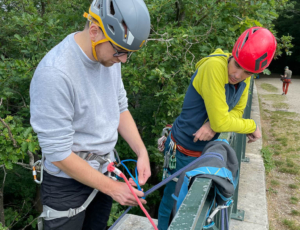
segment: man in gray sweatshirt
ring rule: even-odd
[[[115,181],[105,175],[107,163],[99,169],[100,163],[95,160],[81,159],[82,153],[104,156],[114,161],[114,155],[113,151],[120,133],[137,155],[137,167],[139,175],[139,184],[144,185],[151,174],[148,154],[132,117],[128,109],[127,98],[121,76],[121,63],[126,62],[128,53],[139,50],[149,36],[150,28],[150,15],[143,0],[120,1],[94,0],[89,10],[89,14],[85,13],[88,23],[83,31],[75,33],[69,35],[46,55],[39,64],[34,74],[30,87],[31,107],[31,124],[38,137],[44,159],[44,177],[41,188],[42,202],[45,207],[58,211],[66,211],[80,207],[87,199],[94,189],[100,190],[86,210],[62,218],[45,218],[44,229],[105,229],[113,199],[123,205],[136,206],[137,202],[125,183]],[[145,193],[134,189],[137,196],[142,197]],[[140,199],[144,205],[146,200]]]

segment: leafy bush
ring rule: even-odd
[[[167,124],[171,124],[180,112],[185,93],[191,76],[195,70],[195,63],[212,52],[217,48],[221,48],[227,52],[231,52],[234,43],[238,36],[246,29],[252,26],[263,26],[268,28],[277,36],[273,28],[273,20],[278,17],[277,10],[286,8],[286,0],[241,1],[235,0],[228,1],[212,0],[201,1],[183,0],[145,0],[149,9],[152,23],[150,36],[142,50],[132,54],[127,63],[122,66],[123,81],[129,98],[129,108],[137,124],[140,133],[147,147],[151,161],[152,175],[145,190],[160,181],[163,157],[156,149],[156,142],[163,127]],[[34,72],[39,62],[46,53],[66,36],[72,32],[82,30],[85,23],[82,13],[88,10],[91,1],[69,0],[45,1],[26,0],[22,1],[10,0],[2,0],[0,4],[0,106],[0,118],[4,121],[0,123],[0,165],[4,164],[6,168],[15,172],[15,164],[29,164],[29,159],[40,159],[40,150],[36,136],[30,127],[29,118],[29,85]],[[160,200],[161,189],[147,198],[149,211],[155,216]],[[121,137],[117,145],[118,151],[123,159],[136,157]],[[277,37],[278,45],[276,55],[280,55],[285,48],[287,53],[291,45],[291,36]],[[13,197],[7,196],[9,189],[4,189],[6,213],[15,213],[19,209],[7,207]],[[19,184],[22,193],[26,194],[31,190]],[[123,209],[114,207],[114,215],[119,215]],[[32,197],[31,206],[35,202]],[[24,198],[19,197],[19,203]],[[11,215],[7,214],[7,221]],[[23,220],[24,225],[29,224]],[[28,216],[33,213],[29,211]]]

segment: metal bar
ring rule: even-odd
[[[202,229],[202,228],[205,223],[206,218],[206,214],[209,208],[208,204],[212,202],[213,197],[208,196],[211,190],[212,184],[212,180],[207,178],[196,178],[188,192],[184,200],[176,214],[171,224],[167,230],[181,230],[186,229],[191,230],[198,229]],[[198,228],[199,225],[201,228]]]

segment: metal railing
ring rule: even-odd
[[[206,220],[206,215],[208,211],[214,195],[212,187],[212,180],[205,178],[197,178],[192,185],[187,195],[171,223],[169,230],[180,230],[185,229],[190,230],[199,229],[203,229],[203,226],[207,225]],[[221,133],[220,138],[228,140],[230,145],[236,152],[240,168],[242,162],[248,162],[250,159],[245,158],[246,144],[246,134],[228,133]],[[244,219],[244,211],[237,209],[238,198],[239,184],[238,184],[235,191],[233,198],[233,203],[228,209],[229,219],[235,219],[243,221]],[[254,79],[252,75],[249,93],[246,109],[245,107],[243,118],[250,118],[251,112],[253,89]],[[221,229],[221,212],[218,212],[214,219],[215,225],[209,229],[217,230]]]

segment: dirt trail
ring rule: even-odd
[[[288,111],[293,112],[300,114],[300,76],[293,76],[292,78],[292,82],[289,86],[287,95],[283,95],[282,97],[286,97],[285,104],[286,102],[289,106],[289,107]],[[274,94],[274,92],[269,92],[261,88],[261,83],[266,83],[271,84],[280,90],[275,94],[279,94],[278,95],[282,93],[282,81],[280,81],[280,75],[273,74],[270,76],[266,76],[262,75],[262,77],[258,79],[255,80],[256,85],[258,89],[257,89],[259,94]]]

